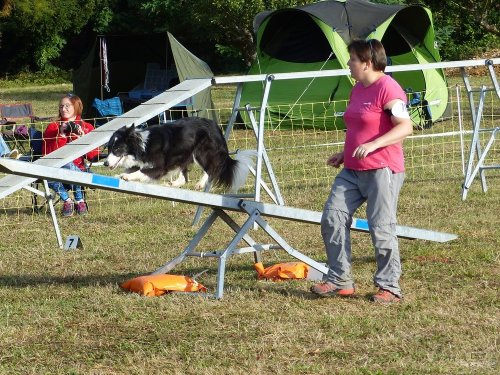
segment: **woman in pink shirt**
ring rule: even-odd
[[[396,234],[396,213],[399,194],[404,178],[404,161],[402,143],[405,138],[412,133],[412,125],[406,107],[406,95],[398,83],[384,72],[387,63],[387,59],[384,48],[380,41],[373,39],[367,41],[355,40],[349,44],[348,49],[350,56],[348,63],[352,77],[357,81],[351,93],[350,100],[344,116],[347,132],[343,151],[333,155],[327,160],[327,164],[337,168],[344,163],[344,167],[336,177],[329,196],[325,204],[321,222],[321,231],[325,245],[328,261],[329,271],[325,282],[312,286],[311,291],[320,296],[353,296],[356,290],[351,272],[351,250],[350,229],[354,212],[366,201],[366,212],[377,264],[377,268],[373,281],[379,291],[370,298],[376,302],[390,303],[401,301],[402,293],[399,284],[401,269],[398,241]]]

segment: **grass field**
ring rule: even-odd
[[[347,300],[314,298],[309,291],[311,281],[257,282],[251,254],[236,255],[228,259],[223,300],[176,294],[150,298],[124,292],[118,285],[127,279],[150,272],[179,254],[197,231],[191,225],[196,206],[95,190],[89,192],[90,215],[58,220],[63,234],[79,234],[85,247],[70,252],[58,249],[49,214],[32,214],[29,194],[25,192],[0,202],[0,337],[0,374],[239,374],[252,372],[267,374],[497,374],[499,369],[499,328],[500,180],[497,171],[488,172],[488,192],[482,193],[479,181],[474,182],[466,201],[461,201],[461,168],[456,141],[444,144],[423,138],[406,142],[406,147],[421,151],[409,154],[413,169],[402,191],[399,209],[399,224],[458,234],[458,239],[445,244],[400,239],[403,267],[402,287],[406,297],[401,305],[375,306],[367,300],[375,290],[371,282],[375,264],[369,236],[353,232],[353,268],[359,297]],[[273,132],[270,155],[286,204],[320,211],[336,171],[323,167],[324,161],[335,146],[316,148],[288,147],[299,142],[298,135]],[[326,262],[319,227],[269,218],[270,225],[295,248],[318,261]],[[51,116],[60,96],[72,88],[68,85],[1,89],[0,101],[31,101],[38,116]],[[190,258],[170,273],[192,275],[208,269],[198,280],[213,294],[218,263],[213,258]],[[230,241],[233,232],[218,222],[200,244],[201,250],[221,249]],[[282,249],[263,252],[264,266],[292,260]],[[216,91],[217,101],[225,108],[231,107],[230,92]],[[302,136],[301,144],[319,142],[335,134]],[[261,230],[251,234],[257,241],[268,242]],[[248,138],[244,131],[237,131],[232,142]],[[234,219],[241,224],[246,216],[234,213]],[[109,173],[96,166],[95,173]]]

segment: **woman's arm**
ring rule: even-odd
[[[59,129],[60,123],[56,121],[49,124],[43,133],[42,151],[43,155],[49,154],[60,147],[60,143],[59,139],[60,139],[62,135],[65,139],[65,136],[60,134]]]

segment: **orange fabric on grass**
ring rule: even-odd
[[[189,292],[206,291],[205,287],[189,277],[181,275],[175,275],[162,274],[158,275],[151,275],[141,276],[128,280],[121,284],[121,287],[130,291],[138,293],[145,296],[160,296],[168,292],[177,291]]]
[[[309,269],[305,263],[301,262],[294,262],[282,263],[271,266],[264,269],[263,264],[259,262],[254,265],[256,270],[258,274],[258,279],[280,280],[295,279],[306,279]]]

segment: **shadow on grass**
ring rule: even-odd
[[[295,297],[295,298],[313,301],[316,300],[321,301],[325,300],[336,301],[369,301],[374,294],[374,293],[358,293],[353,296],[346,297],[336,296],[321,297],[316,295],[309,290],[310,285],[312,286],[313,284],[306,281],[302,282],[307,283],[306,290],[303,286],[295,288],[289,286],[291,285],[281,284],[284,286],[280,288],[279,284],[273,285],[265,285],[267,286],[259,285],[255,287],[262,293],[266,293],[279,295],[285,297]],[[282,281],[284,282],[279,283],[286,283],[286,281]]]
[[[82,276],[69,275],[67,276],[53,276],[49,275],[45,276],[17,275],[4,275],[0,276],[0,287],[5,287],[22,288],[31,286],[46,285],[65,285],[69,284],[75,287],[84,287],[100,285],[119,284],[131,278],[137,277],[139,275],[131,273],[126,273],[122,274],[98,274]]]

